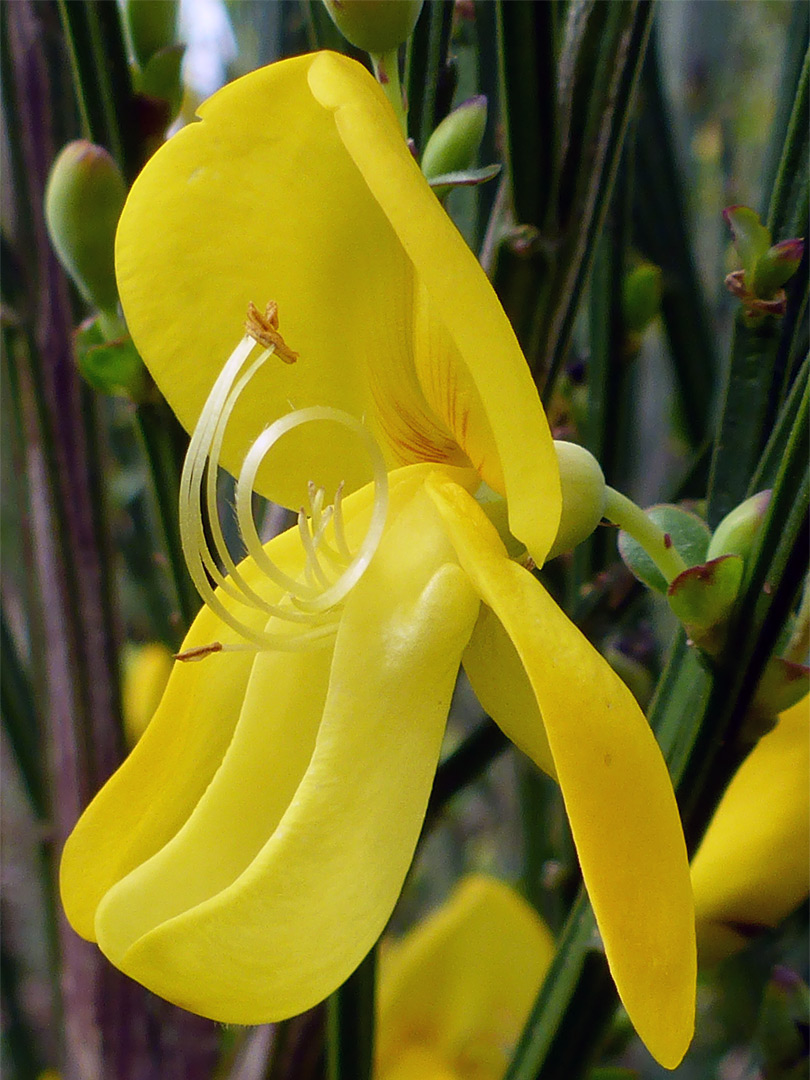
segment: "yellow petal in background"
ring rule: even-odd
[[[144,644],[126,646],[123,657],[122,708],[125,734],[128,746],[133,747],[145,730],[160,702],[173,666],[172,652],[160,642],[149,642]]]
[[[392,1080],[407,1076],[446,1076],[464,1080],[500,1080],[554,953],[553,938],[535,911],[507,884],[481,874],[465,878],[445,904],[381,955],[378,998],[377,1067],[374,1080]],[[426,1072],[418,1074],[414,1064],[419,1061]],[[427,1060],[434,1062],[434,1073],[428,1069]]]
[[[123,970],[162,996],[196,1012],[225,1022],[256,1023],[296,1014],[325,997],[348,976],[379,935],[396,900],[413,853],[429,794],[458,665],[477,615],[478,603],[454,558],[432,505],[419,493],[386,533],[374,561],[347,601],[336,642],[320,723],[312,717],[317,695],[301,688],[300,675],[291,677],[305,706],[300,721],[304,732],[317,725],[312,754],[299,778],[304,751],[280,751],[279,776],[261,728],[273,706],[266,689],[248,690],[232,746],[210,788],[172,846],[111,889],[98,910],[99,939]],[[260,828],[250,818],[250,793],[256,797],[267,840],[258,848]],[[239,792],[251,752],[256,756],[248,792]],[[257,780],[269,788],[282,787],[284,798],[255,791]],[[190,880],[181,881],[180,859]],[[293,736],[303,749],[305,733]],[[272,821],[289,797],[276,825]],[[224,851],[229,837],[234,852]]]
[[[674,1069],[687,1049],[694,1027],[696,968],[694,912],[685,843],[667,769],[651,731],[631,693],[526,569],[509,560],[498,534],[470,495],[436,474],[426,486],[441,513],[461,563],[484,602],[495,612],[514,644],[532,684],[545,727],[585,881],[619,994],[640,1037],[661,1064]]]
[[[413,265],[416,278],[430,309],[428,320],[435,319],[454,345],[454,354],[443,358],[440,352],[416,363],[425,382],[457,388],[463,403],[454,413],[461,418],[465,410],[483,408],[486,415],[473,421],[470,446],[485,479],[497,488],[500,476],[509,505],[510,529],[541,565],[555,537],[560,514],[560,495],[558,469],[549,429],[532,380],[510,324],[481,267],[427,185],[406,147],[384,95],[360,66],[334,54],[324,53],[315,58],[308,78],[314,95],[327,108],[334,110],[336,126],[352,159]],[[434,388],[428,396],[446,422],[451,422],[455,406],[440,409],[441,393]],[[453,424],[456,437],[464,444],[464,433]],[[486,448],[486,432],[491,431],[492,447]],[[434,369],[443,362],[447,366],[444,375]],[[486,460],[495,454],[497,463]]]
[[[742,947],[756,927],[773,927],[794,910],[810,891],[810,704],[806,698],[782,714],[775,729],[763,737],[739,769],[725,793],[692,863],[700,962],[714,963]]]

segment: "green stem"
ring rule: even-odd
[[[616,995],[599,940],[593,915],[585,891],[581,889],[561,936],[556,954],[517,1047],[504,1080],[568,1080],[580,1076],[594,1059],[615,1008]],[[583,1021],[587,1017],[588,1038],[583,1038]]]
[[[175,628],[177,637],[173,644],[178,645],[200,607],[200,601],[188,572],[182,550],[179,525],[179,476],[177,423],[164,401],[140,404],[136,411],[137,424],[149,470],[158,524],[162,537],[176,599],[179,625]]]
[[[789,661],[797,663],[806,663],[808,652],[810,648],[810,576],[805,581],[801,602],[790,638],[784,652],[784,657]]]
[[[384,54],[370,54],[372,64],[375,76],[392,106],[399,122],[403,135],[407,140],[407,119],[399,73],[399,52],[398,48]]]
[[[654,562],[669,584],[680,574],[687,569],[686,564],[672,543],[668,535],[662,530],[634,503],[628,498],[610,487],[606,487],[606,504],[603,516],[626,532],[638,542]]]
[[[370,1080],[372,1072],[374,1040],[374,1010],[376,971],[376,946],[368,954],[357,969],[328,1000],[328,1080]]]

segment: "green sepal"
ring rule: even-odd
[[[83,322],[74,333],[74,355],[81,375],[96,390],[109,396],[124,396],[135,402],[142,402],[148,398],[151,385],[151,381],[146,368],[129,335],[113,340],[107,340],[102,326],[102,316],[95,316]]]
[[[703,520],[695,514],[674,505],[661,504],[644,511],[650,519],[670,537],[673,545],[688,566],[699,564],[705,560],[711,536],[709,528]],[[668,583],[651,558],[636,540],[622,530],[619,534],[618,543],[619,553],[624,563],[639,581],[647,587],[664,595],[667,593]]]
[[[459,187],[476,186],[486,182],[498,175],[501,170],[501,164],[494,164],[478,168],[442,174],[429,181],[431,187],[441,201],[453,189]]]
[[[171,45],[154,53],[135,80],[136,89],[141,94],[167,103],[171,119],[175,117],[181,108],[184,91],[181,70],[186,48],[184,44]]]
[[[724,625],[733,606],[741,585],[744,567],[743,559],[737,555],[725,555],[705,563],[691,566],[675,578],[666,591],[670,607],[682,624],[693,643],[711,655],[716,655],[722,645]]]
[[[775,656],[770,658],[758,684],[753,707],[767,715],[775,716],[801,701],[810,691],[810,667]]]
[[[741,261],[746,284],[750,289],[755,279],[756,268],[759,260],[771,246],[771,233],[761,222],[757,213],[746,206],[736,205],[726,208],[723,212],[723,216],[732,231],[735,246]]]

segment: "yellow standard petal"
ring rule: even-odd
[[[418,282],[417,333],[422,345],[416,360],[421,382],[435,411],[447,422],[485,480],[508,498],[510,531],[525,544],[537,562],[542,563],[556,535],[561,505],[558,469],[548,425],[524,359],[507,318],[480,266],[438,203],[403,144],[387,100],[362,67],[328,52],[315,58],[308,78],[316,99],[333,111],[340,137],[414,267]],[[445,338],[445,347],[431,350],[428,344],[432,335]],[[542,499],[543,513],[537,513],[538,499]]]
[[[702,962],[713,963],[738,950],[757,928],[775,927],[810,893],[810,707],[806,698],[782,714],[774,730],[763,737],[739,769],[725,793],[691,865],[698,930],[699,955]]]
[[[224,1022],[257,1023],[296,1014],[325,997],[347,977],[379,935],[397,898],[415,846],[430,790],[458,665],[477,615],[478,603],[447,542],[434,508],[419,492],[386,533],[373,562],[347,601],[330,664],[328,654],[263,655],[257,660],[232,741],[215,776],[186,823],[168,845],[111,888],[100,904],[95,921],[99,944],[117,966],[160,995],[188,1009]]]
[[[222,366],[235,347],[248,303],[277,302],[282,336],[300,356],[294,364],[267,364],[237,405],[224,442],[222,463],[235,474],[249,445],[268,423],[290,410],[325,403],[366,419],[383,445],[389,466],[424,461],[474,467],[496,489],[509,497],[511,529],[541,562],[555,537],[560,511],[559,478],[547,422],[513,331],[483,271],[430,190],[403,141],[394,114],[376,83],[360,65],[332,53],[285,60],[231,83],[200,108],[201,122],[181,130],[148,163],[130,192],[115,243],[119,289],[131,333],[152,374],[182,422],[190,431]],[[304,500],[306,481],[315,478],[330,491],[342,480],[350,491],[367,478],[356,443],[338,426],[315,442],[295,434],[271,452],[258,480],[263,493],[296,509]]]
[[[534,910],[507,884],[483,875],[471,875],[458,886],[448,901],[381,956],[378,998],[377,1080],[403,1076],[404,1064],[429,1055],[451,1076],[473,1080],[500,1080],[552,959],[555,947],[550,933]]]
[[[694,913],[686,850],[674,795],[665,764],[647,722],[627,688],[567,618],[530,573],[509,558],[494,528],[469,494],[436,474],[426,486],[443,518],[460,561],[484,602],[495,612],[513,643],[530,679],[545,726],[583,874],[618,992],[640,1037],[661,1064],[674,1069],[687,1049],[694,1027],[696,968]]]

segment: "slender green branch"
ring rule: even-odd
[[[625,496],[607,486],[604,517],[625,531],[637,541],[654,562],[669,584],[688,567],[665,532],[658,527],[638,506]]]
[[[400,78],[399,69],[399,52],[398,48],[388,53],[382,54],[371,54],[371,60],[375,76],[392,106],[399,122],[403,135],[407,140],[407,117]]]
[[[373,1066],[376,965],[376,946],[369,953],[349,979],[328,1000],[328,1070],[329,1080],[371,1080]]]
[[[180,463],[178,442],[181,436],[177,422],[164,401],[138,405],[136,413],[137,425],[149,470],[152,491],[154,496],[157,519],[173,585],[179,618],[175,631],[177,639],[173,644],[178,644],[200,607],[200,601],[187,570],[181,546],[178,511]]]

